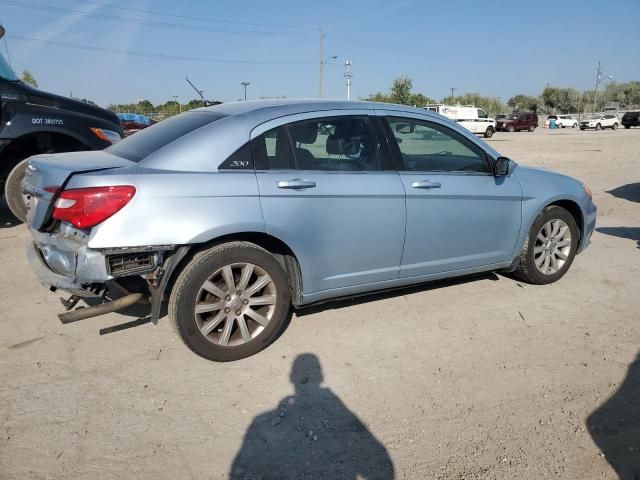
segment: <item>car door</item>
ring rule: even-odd
[[[401,264],[400,277],[414,277],[502,264],[512,260],[521,225],[521,212],[522,192],[520,184],[513,174],[499,178],[492,174],[492,160],[476,142],[442,122],[395,116],[386,116],[386,130],[398,163],[399,172],[406,192],[407,217],[405,243]]]
[[[390,164],[390,154],[386,142],[380,142],[379,128],[367,115],[370,111],[348,114],[343,112],[299,115],[273,121],[254,130],[252,144],[266,232],[286,242],[295,253],[301,266],[305,296],[326,290],[374,283],[398,278],[405,230],[405,209],[404,190],[401,180]]]

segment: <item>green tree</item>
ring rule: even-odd
[[[39,86],[37,81],[33,75],[29,71],[25,69],[22,74],[21,80],[25,83],[30,85],[36,88]]]
[[[519,94],[512,97],[507,101],[507,105],[515,110],[536,111],[539,101],[537,97],[530,96],[522,94]]]
[[[366,99],[366,100],[375,102],[392,103],[390,98],[389,95],[387,95],[381,92],[377,92],[377,93],[370,95]]]
[[[411,94],[409,104],[418,107],[423,107],[429,104],[437,103],[432,99],[420,93],[416,93],[418,94]]]
[[[572,88],[562,88],[550,87],[548,86],[542,91],[541,98],[547,111],[555,113],[567,113],[578,112],[582,110],[582,99],[583,97],[580,92]]]
[[[390,99],[392,103],[408,105],[411,103],[411,90],[413,86],[412,80],[406,76],[401,76],[394,79],[390,92]]]

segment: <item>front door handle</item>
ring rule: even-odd
[[[280,181],[276,184],[278,188],[287,189],[293,189],[298,190],[316,187],[316,182],[302,179],[293,179],[288,181]]]
[[[427,189],[439,188],[441,187],[441,183],[428,180],[423,180],[425,181],[416,181],[412,183],[412,187],[414,188]]]

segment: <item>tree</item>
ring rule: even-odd
[[[536,111],[539,101],[537,97],[530,96],[522,94],[519,94],[512,97],[507,101],[507,105],[515,110]]]
[[[548,86],[542,91],[541,98],[547,111],[557,113],[573,113],[581,111],[582,107],[582,95],[576,90],[572,88],[562,88],[550,87]]]
[[[34,76],[27,70],[24,70],[22,74],[21,80],[25,83],[30,85],[36,88],[38,88],[38,83]]]
[[[402,76],[395,78],[390,90],[390,99],[392,103],[409,105],[411,102],[411,91],[413,84],[412,80],[406,76]]]

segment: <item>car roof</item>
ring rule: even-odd
[[[197,108],[193,111],[209,112],[231,116],[239,115],[264,114],[275,117],[300,113],[327,110],[348,110],[353,109],[364,110],[387,109],[410,112],[427,112],[422,108],[403,105],[377,102],[311,99],[268,99],[266,100],[255,100],[230,102],[208,107]]]

